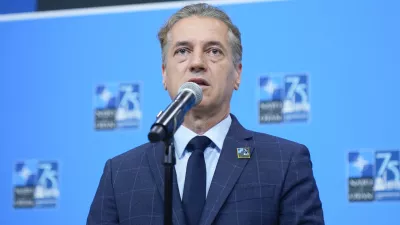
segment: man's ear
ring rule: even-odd
[[[163,85],[165,90],[167,90],[166,79],[167,74],[166,73],[166,68],[165,64],[162,64],[162,79]]]
[[[235,79],[234,88],[236,90],[238,90],[240,85],[241,80],[242,68],[242,63],[239,63],[235,65],[235,69],[236,75]]]

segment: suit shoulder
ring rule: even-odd
[[[150,149],[152,149],[154,144],[148,142],[133,148],[120,154],[113,157],[109,160],[114,164],[120,164],[124,162],[134,163],[138,160],[141,160],[145,153]]]
[[[265,133],[253,131],[253,139],[256,145],[259,146],[267,146],[265,145],[272,146],[276,146],[277,150],[289,152],[298,151],[308,151],[308,149],[304,144],[291,140],[280,137]]]

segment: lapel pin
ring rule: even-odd
[[[248,158],[246,159],[250,158],[250,149],[249,147],[246,147],[242,148],[237,148],[237,156],[239,159],[246,158]]]

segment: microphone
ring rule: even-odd
[[[197,105],[202,101],[203,95],[202,90],[200,86],[193,82],[186,82],[179,88],[178,93],[173,102],[169,104],[165,110],[159,113],[155,122],[151,127],[151,129],[148,134],[148,138],[150,142],[156,142],[163,141],[172,136],[183,122],[185,114],[193,107]]]

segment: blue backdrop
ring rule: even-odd
[[[147,141],[147,134],[156,114],[166,106],[170,100],[161,83],[160,47],[155,35],[161,25],[176,9],[150,11],[56,18],[35,19],[0,22],[0,82],[1,110],[0,173],[4,179],[0,188],[0,224],[15,225],[27,224],[38,225],[85,224],[86,217],[105,162],[109,158],[126,151]],[[352,174],[348,160],[348,151],[366,150],[373,152],[381,150],[398,150],[400,146],[400,95],[399,91],[400,77],[399,57],[400,47],[399,13],[400,5],[397,1],[352,1],[340,0],[332,1],[305,0],[223,6],[242,31],[244,48],[243,79],[240,90],[234,94],[232,111],[247,128],[279,136],[303,143],[309,147],[322,200],[327,224],[356,225],[398,224],[399,200],[385,201],[350,202],[348,176]],[[262,94],[258,78],[274,74],[308,74],[309,103],[311,107],[307,121],[260,124],[259,119],[259,99]],[[111,90],[124,83],[138,83],[141,117],[137,122],[138,127],[100,131],[95,129],[95,107],[100,105],[97,92],[103,84]],[[38,164],[29,167],[26,160],[45,160],[54,161],[52,171],[58,170],[58,186],[59,196],[54,199],[56,207],[14,208],[14,191],[22,168],[29,168],[40,176],[46,169],[34,169]],[[398,158],[394,155],[390,160],[394,168],[398,170]],[[394,189],[394,196],[400,192],[399,187]],[[374,159],[366,159],[372,166]]]

